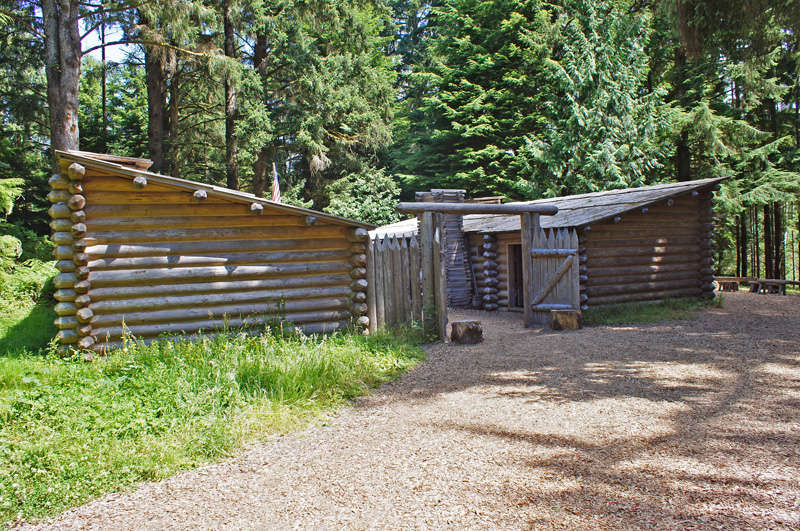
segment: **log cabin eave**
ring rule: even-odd
[[[373,229],[377,226],[313,210],[271,201],[251,194],[222,187],[158,174],[92,157],[88,152],[61,151],[56,150],[57,156],[62,165],[67,167],[73,163],[77,163],[88,169],[109,173],[119,177],[132,180],[142,176],[149,182],[155,183],[181,191],[189,192],[204,191],[208,196],[246,205],[258,204],[272,212],[315,217],[320,221],[342,226]]]

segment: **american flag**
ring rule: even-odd
[[[272,192],[272,196],[271,201],[281,203],[281,197],[278,179],[278,175],[275,163],[273,161],[273,175]]]

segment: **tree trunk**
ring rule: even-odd
[[[736,257],[735,276],[743,276],[741,267],[742,263],[742,243],[741,239],[742,231],[742,223],[743,225],[742,215],[739,215],[736,221],[736,235],[735,239],[736,253]]]
[[[777,202],[773,204],[773,215],[772,215],[774,227],[773,237],[774,247],[774,279],[785,279],[785,256],[784,252],[785,238],[783,226],[783,208],[781,203]]]
[[[237,112],[236,90],[232,81],[232,76],[228,75],[225,80],[225,127],[226,149],[226,167],[227,187],[234,190],[239,190],[239,182],[237,152],[237,140],[235,131]],[[232,7],[230,1],[226,1],[223,5],[224,49],[225,55],[230,58],[236,58],[234,29],[231,18]]]
[[[741,272],[740,276],[747,277],[749,272],[748,262],[749,246],[749,242],[748,225],[749,221],[748,216],[746,216],[744,212],[741,216]]]
[[[760,238],[759,231],[758,214],[758,210],[754,207],[752,212],[753,228],[754,237],[753,247],[754,251],[753,253],[754,257],[753,261],[755,265],[755,276],[761,279],[761,262],[759,246]]]
[[[162,54],[162,50],[152,46],[145,46],[145,69],[148,103],[148,146],[149,156],[153,161],[150,171],[161,173],[165,170],[164,160],[165,126],[164,128],[167,89]]]
[[[261,198],[267,187],[267,178],[269,154],[269,147],[265,145],[261,147],[253,164],[253,194]],[[267,35],[263,33],[256,34],[256,42],[254,48],[254,67],[259,73],[263,84],[266,82],[264,71],[264,62],[267,57],[268,50]]]
[[[169,133],[169,140],[167,143],[166,167],[165,172],[169,175],[173,175],[177,176],[179,164],[178,163],[178,145],[179,123],[180,85],[180,70],[179,72],[176,58],[174,72],[169,82],[169,111],[166,129]]]
[[[772,225],[771,214],[771,209],[769,205],[763,205],[763,211],[764,217],[763,221],[764,241],[764,270],[765,278],[773,278],[774,271],[773,250]]]
[[[45,60],[51,141],[51,149],[56,150],[75,150],[79,148],[78,111],[79,107],[78,96],[80,77],[81,43],[78,22],[78,0],[43,0],[41,5],[44,24],[45,40]],[[52,161],[54,173],[58,173],[60,168],[54,153]]]
[[[679,137],[676,146],[675,164],[677,181],[684,182],[691,180],[691,160],[692,156],[689,144],[688,131],[683,131]],[[674,61],[675,67],[675,77],[674,81],[675,87],[675,98],[681,106],[686,106],[686,54],[680,47],[676,52]]]

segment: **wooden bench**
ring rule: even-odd
[[[719,287],[719,291],[724,292],[735,292],[739,290],[740,285],[738,281],[732,280],[721,280],[717,279],[716,281]]]
[[[775,279],[756,279],[750,283],[750,292],[765,294],[775,294],[786,295],[786,286],[789,285],[800,286],[800,281],[795,281]]]

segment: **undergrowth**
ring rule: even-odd
[[[423,357],[415,337],[384,333],[368,336],[338,333],[324,337],[286,336],[267,333],[259,336],[224,335],[192,342],[180,339],[161,340],[148,346],[133,342],[108,357],[92,363],[24,353],[0,359],[0,522],[13,522],[41,518],[85,502],[104,493],[129,488],[139,482],[161,479],[187,468],[228,456],[242,445],[302,426],[326,411],[407,370]]]
[[[645,302],[624,304],[603,307],[584,311],[582,315],[585,324],[591,326],[640,323],[687,319],[693,318],[696,314],[693,310],[697,310],[714,307],[721,307],[724,300],[723,294],[717,293],[715,298],[709,301],[702,301],[690,298],[674,299],[668,299],[663,301],[650,303]]]

